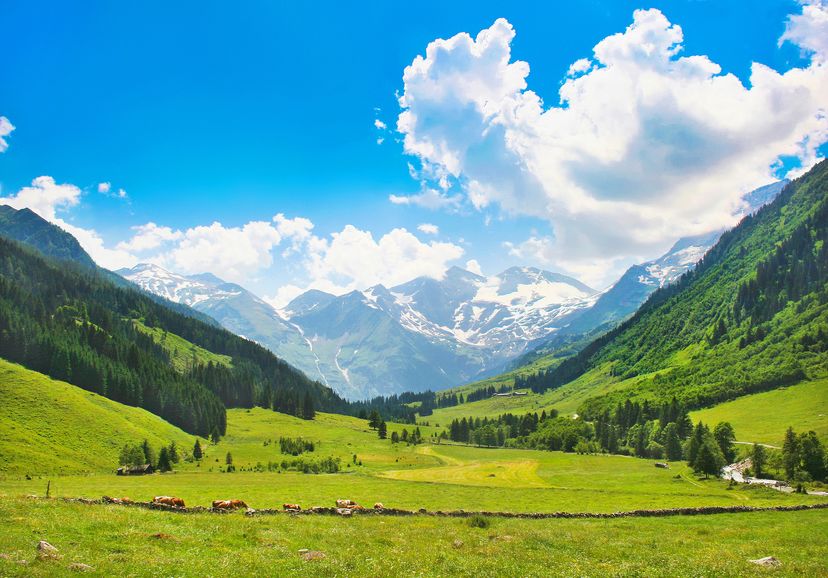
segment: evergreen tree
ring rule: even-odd
[[[380,439],[386,439],[387,435],[387,426],[385,421],[380,421],[379,425],[378,426],[378,435]]]
[[[788,480],[793,480],[800,466],[801,460],[800,456],[799,443],[797,436],[792,427],[789,427],[786,432],[782,448],[782,455],[783,469]]]
[[[147,439],[142,442],[141,446],[144,456],[145,461],[143,462],[146,464],[151,464],[156,463],[155,452],[151,447]]]
[[[735,453],[734,442],[736,437],[735,432],[732,426],[729,422],[719,422],[714,429],[713,434],[718,444],[722,454],[727,463],[731,463],[735,461],[736,451]]]
[[[233,458],[231,453],[229,451],[226,455],[225,461],[226,465],[231,466],[233,465]]]
[[[812,479],[821,481],[826,479],[825,451],[815,432],[809,431],[809,432],[800,434],[798,442],[800,450],[802,469],[809,474]]]
[[[705,478],[711,475],[718,476],[721,470],[725,466],[725,461],[720,449],[714,439],[710,437],[706,437],[700,447],[695,461],[693,465],[694,471],[705,474]]]
[[[158,461],[157,465],[157,469],[162,472],[167,472],[172,470],[171,460],[170,458],[169,449],[166,447],[162,447],[159,453]]]
[[[311,420],[315,418],[315,411],[313,401],[310,392],[306,392],[305,395],[303,407],[303,418],[307,420]]]
[[[173,464],[179,463],[180,459],[180,455],[175,441],[172,441],[168,448],[169,461]]]
[[[211,433],[211,441],[213,445],[217,445],[220,440],[220,434],[217,427],[214,427]]]
[[[368,420],[368,425],[373,429],[377,429],[382,421],[382,418],[378,411],[372,410],[369,415]]]
[[[754,476],[761,479],[767,459],[767,453],[765,447],[758,443],[754,443],[751,454],[752,465]]]
[[[400,438],[399,434],[395,431],[391,433],[391,440],[393,444],[399,443],[400,439]]]
[[[668,423],[663,431],[665,451],[667,460],[672,461],[677,461],[682,459],[682,447],[678,432],[678,427],[676,423]]]
[[[196,439],[193,450],[193,458],[196,460],[201,460],[203,456],[203,452],[200,443],[198,439]]]

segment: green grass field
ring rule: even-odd
[[[814,430],[823,441],[828,441],[828,380],[819,380],[747,396],[706,409],[691,413],[691,418],[696,421],[712,424],[727,420],[733,425],[739,440],[747,442],[757,442],[781,446],[786,429],[791,426],[798,432]]]
[[[192,447],[195,439],[176,427],[143,409],[126,406],[64,382],[57,381],[0,359],[0,397],[2,404],[0,419],[0,475],[48,474],[113,471],[117,464],[119,452],[125,443],[148,439],[156,448],[175,440],[182,447]]]
[[[0,519],[11,523],[0,524],[0,576],[74,576],[70,564],[90,564],[97,575],[165,576],[276,575],[329,576],[701,576],[822,576],[828,571],[828,511],[753,513],[687,517],[599,520],[532,520],[494,519],[488,528],[474,528],[464,519],[363,517],[357,518],[269,516],[248,518],[239,513],[222,516],[207,514],[182,515],[115,506],[91,506],[43,500],[28,500],[0,495]],[[43,538],[59,549],[60,559],[37,560],[35,544]],[[760,568],[748,560],[774,555],[783,565],[776,569]],[[303,557],[304,548],[318,554]]]
[[[431,445],[409,446],[379,439],[363,420],[319,413],[316,420],[307,421],[262,409],[228,411],[228,435],[217,445],[205,444],[205,458],[199,463],[181,463],[175,473],[119,478],[106,469],[95,475],[26,478],[8,476],[0,481],[0,490],[16,495],[44,494],[46,482],[51,481],[52,495],[74,497],[126,496],[143,501],[159,494],[177,495],[191,505],[208,505],[213,499],[240,498],[257,508],[276,507],[287,501],[307,506],[332,504],[338,498],[350,498],[369,505],[379,501],[389,506],[408,508],[528,511],[592,511],[607,512],[653,507],[675,507],[709,505],[767,505],[817,502],[817,497],[785,494],[761,488],[728,489],[722,480],[698,480],[684,464],[675,463],[670,470],[654,469],[652,461],[618,456],[592,456],[528,450],[490,449],[453,445]],[[344,470],[337,474],[313,474],[246,471],[257,464],[290,458],[279,453],[278,437],[304,437],[318,444],[316,451],[303,456],[341,458]],[[228,451],[233,457],[236,473],[221,473]],[[363,465],[352,464],[354,453]],[[266,439],[273,439],[277,443],[264,445]]]

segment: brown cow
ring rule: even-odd
[[[248,508],[247,504],[241,500],[234,499],[232,500],[217,500],[212,502],[213,509],[233,510],[241,508]]]
[[[381,503],[378,502],[374,504],[373,509],[376,510],[382,510],[384,509],[384,505]]]
[[[351,508],[357,505],[354,501],[347,499],[337,499],[336,502],[336,506],[339,508]]]
[[[160,504],[169,506],[174,507],[184,508],[185,506],[183,499],[175,497],[165,496],[157,496],[153,498],[152,503],[156,504]]]
[[[301,511],[301,506],[297,504],[293,504],[285,503],[283,505],[283,509],[286,511]]]

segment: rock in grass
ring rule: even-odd
[[[326,556],[323,552],[319,551],[308,551],[300,555],[302,559],[306,561],[320,560],[326,558]]]
[[[309,549],[305,548],[301,549],[299,549],[298,552],[301,555],[309,552]]]
[[[58,550],[52,545],[44,540],[40,540],[37,546],[38,556],[42,559],[55,559],[60,557]]]
[[[80,572],[91,572],[95,571],[93,567],[84,563],[73,563],[69,565],[69,569],[73,571]]]
[[[758,559],[749,560],[751,563],[766,567],[777,567],[781,566],[781,562],[773,556],[769,556]]]
[[[452,544],[453,548],[458,549],[460,549],[464,544],[464,542],[463,541],[459,539],[455,539]]]

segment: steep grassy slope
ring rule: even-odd
[[[586,413],[594,412],[629,397],[669,400],[673,395],[692,408],[710,405],[742,395],[828,375],[828,353],[824,336],[828,326],[828,291],[826,287],[828,252],[823,243],[828,231],[828,161],[824,161],[798,180],[787,186],[775,201],[725,234],[694,270],[673,285],[656,292],[633,317],[539,379],[543,388],[558,388],[609,363],[609,377],[624,379],[650,375],[585,405]]]
[[[117,465],[119,451],[125,443],[136,443],[146,438],[155,449],[174,440],[181,448],[190,448],[194,442],[192,437],[154,415],[142,409],[126,406],[64,382],[58,381],[0,359],[0,432],[0,474],[12,475],[93,472],[112,472]]]

